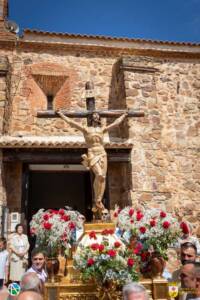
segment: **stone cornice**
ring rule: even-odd
[[[133,54],[159,56],[172,56],[183,57],[181,56],[190,57],[200,57],[200,43],[184,43],[186,42],[178,43],[179,42],[158,41],[139,39],[121,38],[101,36],[97,36],[74,34],[61,34],[57,33],[45,32],[33,30],[25,30],[24,35],[19,41],[21,48],[26,47],[29,43],[33,48],[37,45],[41,47],[50,47],[51,49],[56,48],[62,47],[62,49],[84,49],[88,51],[96,51],[100,52],[105,51],[117,54],[117,53],[124,54]]]

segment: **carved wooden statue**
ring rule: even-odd
[[[89,169],[94,173],[95,177],[93,186],[94,190],[94,200],[95,202],[93,208],[93,213],[95,213],[101,217],[102,210],[104,209],[104,204],[103,206],[102,199],[104,194],[106,182],[107,166],[107,154],[104,148],[104,134],[109,130],[117,126],[125,119],[128,114],[127,112],[123,114],[118,118],[111,124],[107,126],[101,126],[101,122],[100,115],[95,112],[92,115],[92,126],[84,126],[81,124],[64,115],[61,111],[57,111],[58,115],[69,124],[83,133],[88,150],[87,154],[82,155],[83,161],[82,160],[83,165]]]

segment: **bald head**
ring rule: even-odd
[[[20,285],[21,287],[21,291],[31,291],[42,294],[43,292],[43,284],[36,273],[30,272],[29,273],[25,273],[22,277]]]
[[[38,293],[31,291],[23,291],[25,292],[20,293],[18,297],[17,296],[17,300],[43,300],[43,297]]]

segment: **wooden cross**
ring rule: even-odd
[[[87,118],[87,122],[88,126],[92,126],[91,122],[92,122],[91,118],[90,117],[94,112],[99,113],[100,117],[109,118],[116,118],[123,114],[123,113],[128,112],[128,117],[144,117],[144,114],[145,115],[143,111],[135,110],[96,110],[95,105],[95,98],[93,94],[93,85],[91,82],[87,82],[86,85],[86,106],[87,110],[77,111],[65,111],[62,113],[66,116],[73,118]],[[57,113],[53,110],[46,110],[44,111],[38,111],[37,116],[37,117],[44,118],[58,118],[58,117]]]

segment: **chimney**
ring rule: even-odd
[[[7,19],[8,15],[8,0],[0,0],[0,20],[4,20]]]

